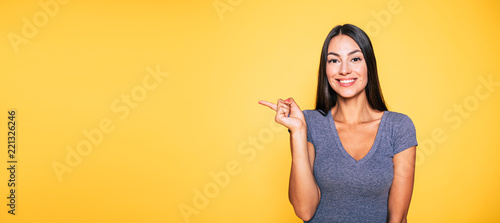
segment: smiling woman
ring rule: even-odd
[[[371,43],[366,33],[354,25],[347,24],[337,26],[329,33],[322,48],[317,87],[316,109],[302,111],[292,98],[278,100],[277,104],[263,101],[258,102],[276,111],[275,121],[290,129],[290,143],[292,154],[292,165],[289,186],[289,198],[297,216],[307,222],[405,222],[413,189],[416,147],[417,143],[415,128],[410,118],[404,114],[388,111],[380,88],[375,57]]]
[[[381,111],[387,110],[387,108],[381,92],[378,75],[376,60],[371,42],[366,34],[362,30],[355,26],[347,24],[343,26],[338,26],[331,30],[323,44],[318,75],[318,83],[316,103],[316,108],[321,110],[326,113],[331,108],[336,105],[337,99],[336,84],[331,85],[330,80],[333,74],[338,73],[340,78],[352,72],[352,69],[355,69],[355,75],[365,75],[364,81],[362,85],[366,85],[366,96],[371,107]],[[352,49],[348,52],[341,52],[346,56],[350,56],[344,60],[350,59],[353,61],[344,61],[347,63],[340,63],[341,59],[338,51],[344,50]]]

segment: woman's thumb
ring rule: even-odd
[[[292,97],[289,98],[284,101],[288,104],[289,104],[290,108],[290,110],[301,111],[299,106],[298,105],[294,100]]]

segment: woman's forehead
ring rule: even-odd
[[[331,39],[331,40],[329,44],[328,51],[329,52],[334,52],[338,54],[347,54],[355,50],[360,50],[360,48],[356,42],[350,37],[346,35],[338,35]]]

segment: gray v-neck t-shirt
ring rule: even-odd
[[[303,110],[307,126],[307,140],[313,144],[315,149],[314,176],[321,192],[321,199],[314,216],[309,222],[313,223],[324,222],[356,222],[385,223],[387,219],[388,197],[394,174],[393,163],[392,159],[394,155],[417,144],[415,127],[411,119],[407,116],[398,112],[385,111],[380,122],[374,143],[368,153],[361,159],[357,161],[344,149],[338,135],[334,120],[330,110],[326,115],[320,110]]]

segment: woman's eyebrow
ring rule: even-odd
[[[354,50],[348,53],[348,57],[349,56],[355,53],[360,52],[362,52],[358,49],[357,49],[355,50]],[[339,54],[333,52],[329,52],[328,55],[332,55],[340,57],[339,56]]]
[[[351,55],[358,52],[362,52],[358,49],[355,49],[357,50],[352,51],[349,53],[347,54],[350,55]]]

